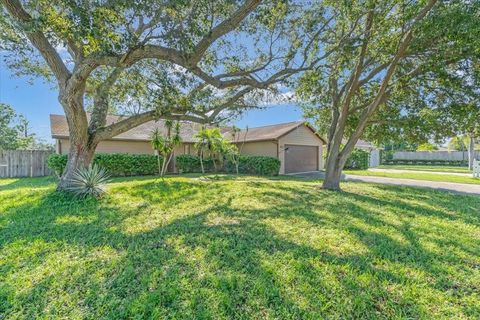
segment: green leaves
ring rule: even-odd
[[[110,176],[126,176],[149,175],[154,175],[157,171],[157,160],[154,155],[134,154],[112,154],[98,153],[94,155],[93,163],[105,169]],[[61,176],[65,169],[68,159],[67,155],[51,154],[48,160],[48,165],[51,170],[55,172],[57,176]]]
[[[25,149],[35,145],[35,136],[29,132],[29,123],[23,115],[17,115],[12,107],[6,104],[0,103],[0,149],[8,150]]]

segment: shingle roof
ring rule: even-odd
[[[301,121],[292,122],[279,124],[253,128],[245,129],[241,130],[238,136],[243,141],[246,132],[245,141],[256,141],[275,140],[305,123]],[[112,138],[112,140],[122,140],[145,141],[149,141],[152,133],[157,128],[166,134],[166,130],[164,124],[164,120],[150,121]],[[62,115],[50,115],[50,121],[52,138],[68,138],[69,135],[66,117]],[[181,137],[183,142],[195,142],[194,134],[200,130],[202,126],[201,124],[185,121],[181,123]],[[114,123],[125,118],[125,117],[109,115],[107,118],[107,125]],[[220,129],[226,138],[231,138],[232,128],[224,127]],[[314,130],[309,126],[308,127],[314,132]]]
[[[165,120],[159,120],[157,121],[150,121],[131,129],[112,138],[111,140],[138,141],[150,141],[153,131],[157,128],[166,135]],[[50,121],[52,138],[69,138],[68,126],[65,115],[56,115],[50,114]],[[185,121],[181,123],[181,127],[180,134],[183,142],[194,142],[194,134],[200,130],[202,126],[201,124]],[[126,118],[121,116],[107,115],[107,125],[114,123]],[[230,129],[228,128],[221,128],[222,133]],[[88,120],[90,117],[87,113]]]
[[[274,140],[284,135],[303,124],[303,121],[294,121],[296,122],[291,122],[279,124],[265,126],[259,127],[255,127],[241,130],[238,135],[242,141],[246,136],[245,141],[259,141]]]

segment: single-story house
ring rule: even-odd
[[[280,174],[314,171],[323,169],[323,149],[326,142],[311,126],[303,121],[292,122],[253,128],[241,131],[237,134],[239,146],[243,155],[260,155],[278,158],[281,163]],[[149,142],[152,134],[156,128],[165,132],[164,120],[150,121],[110,139],[100,142],[96,151],[102,153],[155,154]],[[50,115],[51,132],[52,138],[56,140],[56,152],[60,154],[67,154],[69,150],[69,135],[67,122],[64,115]],[[200,124],[189,122],[181,122],[181,132],[182,144],[174,149],[174,156],[182,154],[198,154],[194,147],[194,134],[202,128]],[[220,130],[225,137],[231,139],[232,135],[232,127],[221,127]],[[119,121],[123,117],[110,115],[107,118],[107,125]],[[176,172],[175,160],[171,169]]]

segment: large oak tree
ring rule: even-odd
[[[230,1],[203,0],[193,1],[163,0],[159,1],[93,1],[1,0],[0,35],[1,49],[7,52],[7,62],[19,74],[40,75],[54,81],[67,119],[71,145],[66,169],[59,184],[60,189],[66,187],[74,170],[89,165],[97,145],[102,140],[111,138],[145,122],[159,118],[203,122],[215,121],[252,105],[251,101],[265,90],[278,88],[278,84],[294,74],[308,69],[311,64],[307,54],[313,45],[312,36],[294,27],[300,20],[300,7],[283,1],[265,1],[258,0]],[[130,115],[115,123],[106,125],[107,112],[120,109],[129,109]]]
[[[409,83],[421,75],[427,75],[447,65],[460,61],[478,53],[478,2],[458,1],[407,1],[387,0],[385,1],[364,1],[341,3],[334,2],[327,10],[312,10],[305,20],[314,26],[311,32],[321,33],[320,38],[325,40],[318,48],[317,56],[321,58],[314,70],[306,72],[299,84],[297,91],[304,104],[307,115],[322,119],[323,129],[328,138],[328,151],[326,163],[326,177],[323,183],[324,188],[339,190],[340,186],[340,178],[344,165],[359,139],[376,123],[389,120],[385,116],[393,113],[390,101],[404,94],[403,90],[418,90]],[[325,28],[325,21],[329,22]]]

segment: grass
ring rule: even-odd
[[[464,176],[452,175],[444,174],[446,175],[432,173],[406,172],[387,172],[364,170],[345,170],[344,173],[353,175],[372,176],[409,179],[420,180],[457,183],[468,184],[480,184],[480,178],[473,178],[473,176]]]
[[[268,179],[264,178],[223,176],[203,180],[194,176],[159,179],[152,177],[116,179],[109,185],[109,194],[104,199],[75,201],[67,195],[54,192],[55,182],[50,178],[0,180],[0,319],[145,319],[390,319],[478,319],[480,315],[480,198],[420,189],[357,183],[343,183],[344,192],[339,193],[318,189],[318,181],[289,178]]]
[[[422,171],[443,172],[458,173],[466,173],[471,174],[471,171],[467,168],[469,167],[449,166],[442,166],[422,165],[382,165],[377,168],[384,169],[409,170],[420,171]]]

